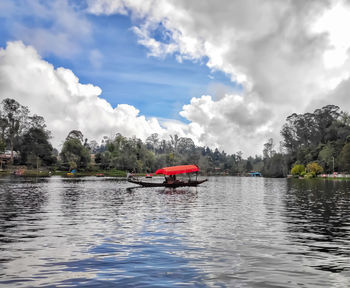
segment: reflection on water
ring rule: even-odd
[[[290,239],[295,242],[302,244],[309,249],[304,251],[305,258],[315,263],[309,263],[315,268],[327,271],[339,272],[350,268],[350,235],[349,231],[350,223],[350,189],[349,182],[331,181],[294,181],[288,183],[289,188],[286,199],[286,210],[285,212],[289,219],[287,221],[290,234]],[[319,260],[313,261],[314,258]]]
[[[53,177],[46,179],[0,178],[0,285],[25,287],[42,286],[92,286],[145,287],[150,286],[171,287],[194,286],[207,287],[348,287],[350,276],[350,182],[289,180],[280,179],[213,177],[206,183],[198,187],[176,189],[162,188],[138,188],[127,182],[110,178],[94,178],[67,179]]]

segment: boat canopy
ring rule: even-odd
[[[195,165],[183,165],[179,166],[166,167],[159,169],[154,173],[157,174],[170,175],[174,175],[178,174],[187,173],[198,172],[199,170],[197,166]]]

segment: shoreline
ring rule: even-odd
[[[115,170],[111,170],[89,171],[84,171],[75,173],[75,175],[66,175],[71,172],[69,171],[63,171],[39,170],[25,169],[21,169],[22,171],[16,173],[17,169],[8,169],[0,171],[0,177],[3,176],[29,177],[49,177],[53,176],[72,177],[80,177],[89,176],[104,177],[102,176],[111,177],[126,177],[127,173],[125,171]]]

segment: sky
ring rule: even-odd
[[[281,128],[287,116],[293,113],[311,112],[328,104],[335,104],[345,111],[350,111],[348,96],[350,81],[349,57],[350,35],[347,30],[350,25],[350,4],[346,1],[317,0],[313,1],[245,0],[228,1],[198,0],[71,0],[0,0],[0,99],[13,98],[30,108],[31,112],[43,116],[52,135],[52,143],[59,149],[67,134],[74,129],[79,130],[90,140],[99,140],[104,136],[113,137],[117,132],[129,137],[135,136],[144,140],[154,132],[165,139],[174,134],[184,137],[190,137],[199,145],[234,153],[242,151],[244,157],[259,155],[268,139],[273,138],[278,150]]]

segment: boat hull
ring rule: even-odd
[[[207,181],[207,179],[202,180],[198,181],[193,181],[183,182],[181,181],[173,183],[158,183],[150,182],[140,181],[133,179],[128,179],[128,182],[140,185],[144,187],[167,187],[171,188],[184,187],[193,187],[198,185],[202,183]]]

